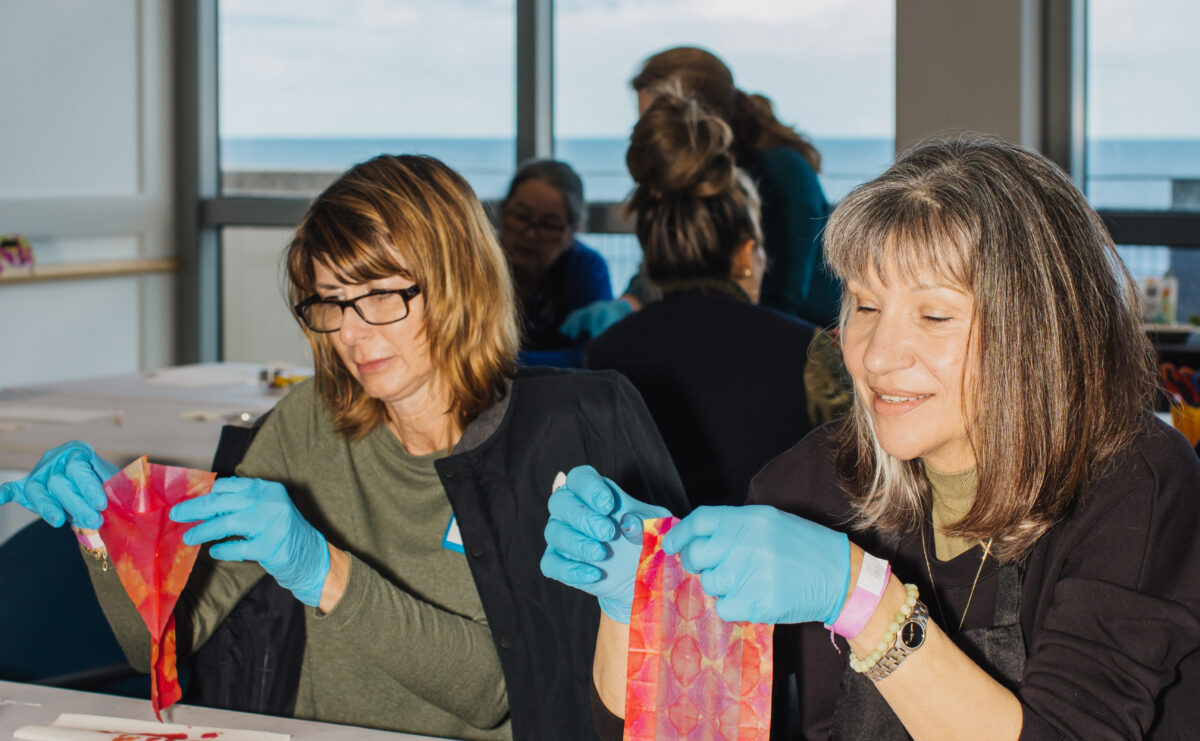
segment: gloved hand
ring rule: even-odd
[[[300,601],[314,607],[319,604],[323,586],[330,567],[329,549],[326,540],[297,510],[283,485],[276,482],[250,478],[229,477],[216,480],[209,494],[179,503],[171,509],[170,518],[177,523],[204,521],[188,530],[183,537],[185,543],[192,545],[238,536],[244,538],[215,544],[209,551],[213,558],[230,561],[255,560],[285,588],[290,590]]]
[[[596,596],[603,611],[613,619],[628,624],[630,617],[637,566],[641,551],[642,520],[671,516],[665,508],[643,503],[631,497],[613,482],[603,477],[591,466],[579,466],[569,472],[566,483],[552,494],[548,504],[551,516],[545,529],[547,548],[540,563],[543,575]]]
[[[628,302],[620,298],[597,301],[571,312],[560,327],[558,332],[574,340],[596,337],[613,324],[633,312],[633,306]]]
[[[0,485],[0,505],[12,501],[36,513],[52,526],[58,527],[66,522],[83,529],[98,529],[103,521],[101,513],[107,506],[107,496],[102,484],[119,471],[117,467],[100,458],[88,444],[78,441],[71,441],[47,451],[41,458],[27,477]]]
[[[842,608],[849,587],[850,569],[849,541],[845,534],[768,506],[754,505],[738,507],[700,507],[665,534],[661,545],[667,554],[681,553],[681,563],[688,572],[701,575],[701,584],[706,594],[717,597],[717,613],[724,621],[765,623],[834,622]]]

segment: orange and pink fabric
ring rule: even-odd
[[[160,711],[182,697],[177,674],[174,607],[195,563],[200,546],[186,546],[181,536],[193,523],[175,523],[168,518],[169,509],[176,503],[210,492],[216,473],[149,463],[144,455],[104,483],[109,503],[100,534],[119,578],[150,632],[152,647],[151,686],[152,709],[160,721]]]
[[[630,626],[625,713],[625,741],[680,739],[687,741],[765,741],[769,740],[773,667],[773,625],[724,622],[716,613],[716,599],[703,593],[699,576],[686,573],[677,557],[662,552],[661,539],[679,519],[671,517],[644,521],[642,553],[638,567]]]

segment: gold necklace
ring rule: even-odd
[[[973,598],[973,595],[981,575],[983,566],[989,554],[993,538],[989,537],[985,545],[982,557],[974,579],[956,632],[962,629]],[[920,535],[923,555],[935,600],[943,625],[946,621],[946,614],[941,604],[936,585],[932,572],[930,560],[928,556],[924,532],[924,524],[922,520]]]

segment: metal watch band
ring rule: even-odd
[[[874,666],[863,674],[873,681],[878,681],[888,676],[912,653],[921,647],[925,641],[929,612],[924,603],[917,600],[910,615],[900,627],[893,644]]]

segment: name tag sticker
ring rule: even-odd
[[[442,544],[443,547],[460,553],[465,553],[463,542],[456,518],[452,515],[443,537]]]

